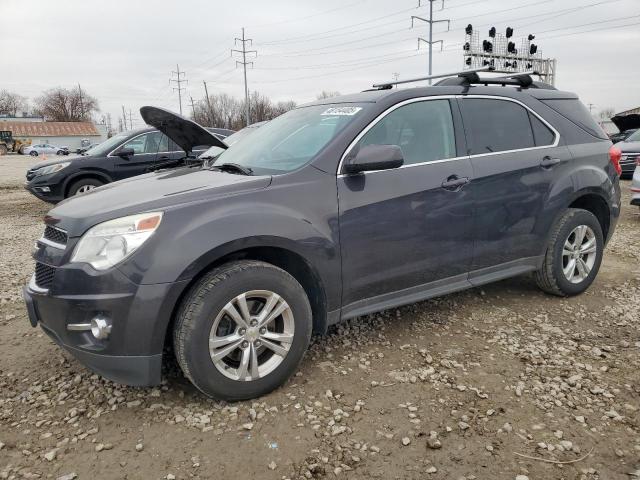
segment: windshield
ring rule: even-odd
[[[119,145],[131,135],[131,131],[127,133],[122,133],[115,135],[104,142],[97,145],[89,149],[84,153],[87,155],[93,155],[102,156],[106,155]]]
[[[362,106],[350,104],[330,104],[304,107],[290,111],[264,125],[251,134],[251,141],[238,142],[234,147],[222,152],[214,164],[234,163],[252,169],[255,174],[280,174],[292,171],[306,164],[362,111]]]
[[[640,141],[640,130],[636,130],[635,132],[626,138],[625,142],[635,142]]]

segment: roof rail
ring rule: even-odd
[[[395,85],[418,82],[427,80],[444,78],[457,76],[465,78],[470,77],[474,79],[480,77],[476,74],[479,72],[487,72],[494,71],[493,67],[488,66],[483,68],[473,69],[443,74],[433,75],[404,80],[400,80],[389,82],[374,84],[373,87],[380,90],[389,89]]]

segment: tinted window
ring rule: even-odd
[[[412,103],[398,108],[387,115],[366,133],[359,142],[359,146],[376,144],[381,145],[397,145],[401,147],[403,153],[405,165],[455,157],[456,153],[453,123],[449,100],[432,100]]]
[[[465,128],[469,135],[470,145],[470,154],[483,154],[531,147],[535,146],[532,129],[528,116],[528,111],[520,105],[510,101],[489,99],[464,99],[463,104]]]
[[[140,136],[139,136],[126,143],[122,148],[132,148],[136,154],[147,154],[168,151],[168,138],[163,134],[159,132],[151,132]]]
[[[606,134],[597,123],[588,110],[578,99],[547,99],[541,101],[566,118],[584,130],[597,138],[608,139]]]
[[[543,146],[552,145],[555,140],[555,135],[540,119],[530,112],[529,113],[530,121],[533,129],[535,144],[537,146]]]

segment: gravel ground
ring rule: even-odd
[[[164,384],[157,388],[127,388],[96,377],[58,348],[40,330],[29,327],[19,290],[32,271],[31,244],[42,233],[41,218],[49,207],[28,195],[19,184],[29,159],[19,159],[19,169],[10,157],[0,161],[0,241],[0,467],[0,479],[26,478],[81,479],[293,478],[470,479],[640,479],[640,216],[637,208],[628,207],[628,182],[624,182],[624,213],[594,286],[580,298],[560,299],[541,294],[528,276],[353,320],[331,329],[327,336],[315,338],[300,370],[284,387],[256,401],[227,404],[202,397],[182,376],[173,363],[167,367]]]

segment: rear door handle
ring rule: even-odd
[[[457,191],[461,189],[465,185],[469,183],[470,181],[468,177],[460,177],[456,175],[452,175],[442,182],[441,186],[445,189],[451,191]]]
[[[550,168],[560,163],[561,163],[561,159],[557,158],[553,158],[549,156],[545,156],[540,163],[541,168]]]

